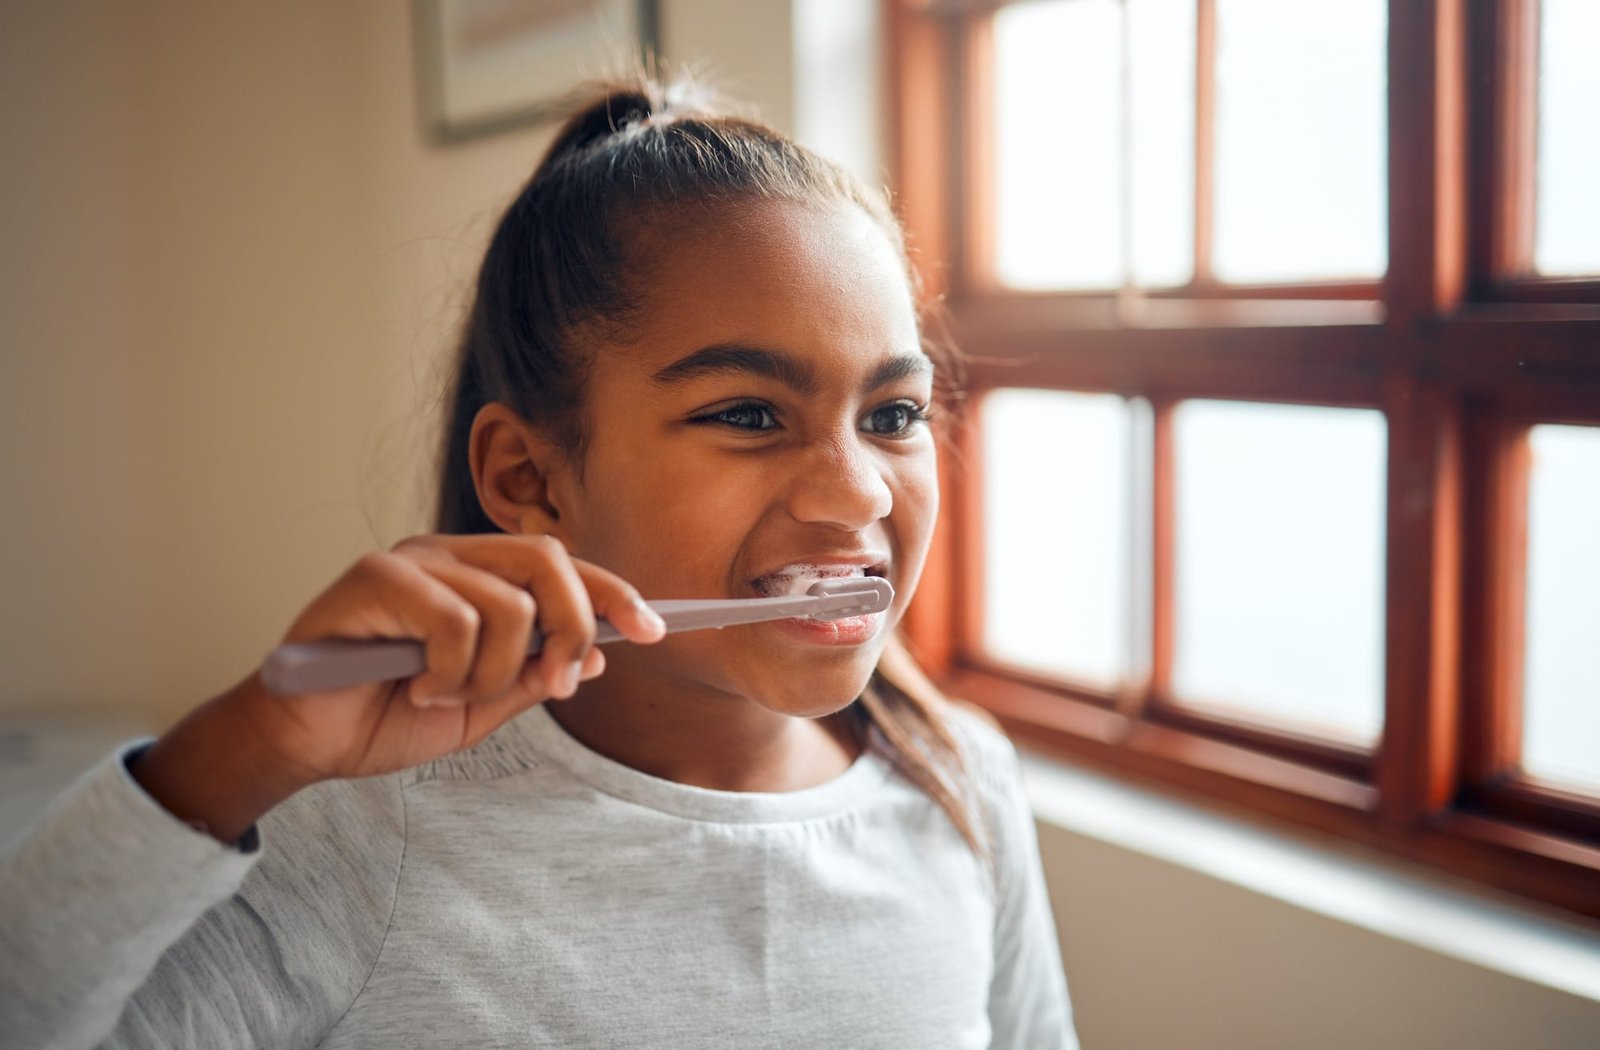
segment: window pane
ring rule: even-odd
[[[1017,288],[1112,287],[1121,283],[1119,105],[1121,26],[1117,0],[1058,0],[1011,6],[994,17],[996,154],[995,163],[996,220],[995,263],[998,280]]]
[[[1146,288],[1186,284],[1193,275],[1194,154],[1195,0],[1128,0],[1130,53],[1131,239],[1133,280]]]
[[[1522,767],[1533,777],[1600,790],[1600,617],[1595,608],[1600,589],[1600,427],[1534,426],[1530,437],[1533,463],[1529,484]]]
[[[1221,280],[1242,283],[1378,277],[1386,268],[1386,13],[1384,0],[1344,0],[1333,6],[1273,0],[1216,0],[1217,34],[1216,69],[1214,271]]]
[[[1595,60],[1596,47],[1600,44],[1600,5],[1591,0],[1541,0],[1538,104],[1539,108],[1535,240],[1535,270],[1546,275],[1600,274],[1600,201],[1595,190],[1600,184],[1600,118],[1596,114],[1596,101],[1600,99],[1600,63]]]
[[[1126,0],[1129,56],[1127,143],[1123,143],[1123,13],[1117,0],[1052,0],[1005,7],[994,16],[996,275],[1001,282],[1017,288],[1111,288],[1123,283],[1125,261],[1131,261],[1133,280],[1148,287],[1187,283],[1193,267],[1194,0]],[[1129,230],[1123,230],[1125,205]]]
[[[794,129],[798,141],[843,165],[871,186],[883,183],[883,160],[879,144],[882,138],[878,56],[883,46],[879,4],[840,4],[832,0],[795,0],[790,11],[794,36]]]
[[[1383,707],[1385,423],[1378,411],[1191,400],[1175,409],[1176,499],[1176,638],[1172,688],[1186,703],[1361,743],[1374,742],[1381,728]]]
[[[1131,661],[1130,596],[1130,409],[1122,397],[1027,390],[999,390],[985,397],[982,407],[984,502],[984,650],[994,658],[1110,689],[1129,675]]]

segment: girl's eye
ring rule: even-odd
[[[776,418],[770,406],[757,402],[748,402],[734,405],[695,418],[695,422],[723,424],[740,430],[761,431],[773,429],[777,424]]]
[[[893,437],[906,436],[920,423],[927,422],[930,418],[928,407],[909,400],[903,400],[878,407],[868,414],[863,430]]]

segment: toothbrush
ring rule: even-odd
[[[278,695],[287,696],[414,676],[426,670],[425,644],[413,639],[334,640],[284,644],[273,650],[261,665],[261,679],[268,690]],[[769,621],[799,616],[828,621],[887,610],[895,593],[887,580],[876,577],[849,577],[821,580],[811,586],[806,594],[754,599],[664,599],[646,603],[665,621],[667,633]],[[622,634],[603,617],[597,621],[596,645],[624,639]],[[535,628],[526,653],[533,657],[542,651],[543,634]]]

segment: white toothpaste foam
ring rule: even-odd
[[[860,566],[794,564],[759,578],[755,582],[756,587],[766,596],[773,597],[802,595],[819,580],[840,578],[863,577],[866,571]]]

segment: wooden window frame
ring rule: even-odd
[[[1157,451],[1154,496],[1152,682],[1112,694],[1004,666],[981,652],[981,434],[958,423],[940,467],[947,495],[922,585],[905,624],[912,648],[949,692],[984,704],[1021,740],[1116,774],[1199,795],[1298,827],[1326,832],[1600,920],[1600,801],[1532,782],[1516,774],[1528,426],[1540,422],[1600,423],[1600,282],[1519,277],[1515,264],[1531,220],[1507,143],[1527,130],[1504,86],[1528,70],[1528,54],[1507,45],[1506,25],[1528,26],[1534,0],[1390,0],[1388,43],[1388,271],[1376,285],[1221,289],[1198,268],[1191,287],[1145,296],[1008,292],[974,279],[970,262],[988,234],[966,207],[990,180],[964,146],[983,92],[965,78],[983,67],[982,26],[1001,0],[886,0],[893,181],[928,296],[942,299],[954,341],[968,353],[971,393],[1016,386],[1147,397],[1154,409],[1157,448],[1170,439],[1170,406],[1198,397],[1378,408],[1389,420],[1385,590],[1385,729],[1376,749],[1351,748],[1179,706],[1160,690],[1171,664],[1172,456]],[[1197,245],[1205,245],[1210,225],[1197,213]],[[1201,18],[1202,58],[1211,35]]]
[[[1479,302],[1532,303],[1600,303],[1600,279],[1532,275],[1537,131],[1537,74],[1539,51],[1538,0],[1494,0],[1471,5],[1470,63],[1481,72],[1470,81],[1466,103],[1479,122],[1471,150],[1471,169],[1479,179],[1478,191],[1473,194],[1470,253],[1470,294]]]

